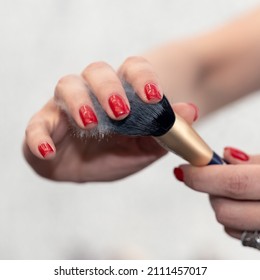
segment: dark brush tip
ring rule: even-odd
[[[136,136],[159,136],[163,135],[168,132],[174,123],[175,119],[175,115],[168,101],[165,97],[157,104],[150,104],[144,103],[135,93],[134,95],[127,93],[128,98],[130,103],[131,109],[130,115],[123,120],[119,121],[110,120],[114,127],[114,132],[120,134]]]
[[[168,101],[165,97],[157,104],[149,104],[145,103],[136,95],[131,95],[127,94],[131,107],[131,111],[128,117],[121,121],[112,121],[114,127],[114,131],[119,134],[129,135],[136,136],[159,136],[163,135],[168,132],[173,125],[175,121],[175,115]]]
[[[175,121],[175,115],[170,104],[164,95],[162,99],[159,103],[153,104],[149,104],[144,102],[137,96],[132,87],[128,83],[124,87],[130,104],[131,110],[129,115],[124,119],[119,121],[110,119],[103,110],[93,94],[91,95],[94,106],[99,120],[99,124],[97,128],[98,132],[103,134],[110,133],[114,133],[122,135],[137,136],[159,136],[163,135],[168,132],[173,125]]]

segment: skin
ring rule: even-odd
[[[103,62],[97,62],[87,66],[81,75],[69,75],[61,78],[56,87],[54,97],[45,104],[42,109],[33,116],[28,125],[23,148],[25,157],[34,170],[43,177],[53,180],[62,181],[87,182],[94,181],[109,181],[119,179],[139,171],[161,157],[166,153],[152,138],[131,138],[114,135],[100,142],[93,139],[80,139],[72,136],[68,126],[67,120],[61,107],[67,111],[80,130],[91,129],[95,124],[84,126],[79,115],[79,107],[86,104],[93,108],[88,93],[88,87],[94,92],[108,116],[114,119],[124,119],[128,113],[117,118],[113,115],[107,99],[116,91],[125,101],[129,105],[120,81],[122,77],[131,84],[144,102],[156,102],[160,100],[148,100],[144,91],[144,86],[149,82],[155,83],[161,92],[165,92],[170,101],[179,102],[192,102],[199,106],[201,117],[235,100],[260,88],[260,81],[259,77],[260,69],[260,8],[241,17],[210,33],[178,42],[169,43],[144,54],[140,57],[129,57],[122,65],[118,71],[114,70],[111,66]],[[240,238],[241,232],[246,230],[260,229],[260,224],[257,218],[260,213],[260,191],[258,190],[260,169],[260,156],[250,155],[248,161],[242,161],[233,157],[228,149],[223,152],[225,157],[232,165],[210,166],[197,168],[189,165],[180,166],[184,176],[184,183],[194,190],[208,193],[218,221],[222,224],[229,235],[236,238]],[[188,104],[182,103],[174,105],[174,110],[191,124],[199,110]],[[54,151],[43,158],[38,149],[38,145],[46,141],[53,147]]]
[[[231,154],[229,149],[224,149],[224,157],[231,165],[215,166],[211,166],[198,168],[187,165],[182,165],[180,167],[184,174],[184,182],[187,186],[196,191],[208,193],[210,198],[210,202],[215,213],[217,221],[224,226],[225,231],[232,237],[239,238],[244,230],[253,231],[260,228],[259,214],[260,210],[260,194],[259,190],[260,172],[260,155],[250,155],[248,160],[241,160],[234,158]]]
[[[167,86],[167,91],[178,101],[192,100],[199,108],[201,117],[207,116],[207,114],[223,106],[252,92],[260,89],[260,81],[259,77],[260,67],[260,8],[246,14],[216,30],[206,34],[180,42],[169,44],[162,47],[163,51],[160,58],[159,50],[151,51],[146,57],[154,62],[155,67],[160,68],[161,78]],[[238,160],[232,156],[229,149],[224,149],[223,156],[231,165],[215,166],[210,166],[198,168],[189,165],[179,166],[183,172],[184,182],[191,189],[209,194],[211,204],[216,216],[217,221],[222,224],[226,233],[232,237],[240,239],[243,230],[260,230],[259,216],[260,212],[260,192],[259,188],[260,176],[260,155],[249,155],[247,160]],[[174,72],[177,76],[171,79],[167,76]],[[182,69],[181,73],[175,73],[173,68]],[[177,94],[182,91],[182,95]]]
[[[93,128],[96,124],[92,123],[84,126],[79,113],[79,108],[86,104],[94,109],[88,94],[88,88],[92,89],[107,114],[114,120],[121,120],[129,114],[115,117],[108,103],[109,96],[115,92],[121,95],[124,100],[128,101],[119,77],[123,78],[132,84],[137,93],[144,102],[156,103],[161,100],[148,100],[144,92],[144,87],[148,81],[159,85],[159,81],[151,65],[143,57],[133,57],[127,59],[117,72],[104,62],[99,62],[88,65],[81,75],[69,75],[61,78],[56,87],[54,97],[45,104],[42,109],[33,116],[26,129],[26,136],[23,147],[24,154],[27,161],[38,174],[49,179],[59,181],[87,182],[96,181],[111,181],[123,178],[141,170],[167,153],[152,137],[129,137],[117,135],[108,136],[101,140],[93,138],[83,138],[73,137],[67,118],[64,113],[64,109],[76,123],[76,130],[82,131]],[[196,114],[196,108],[188,104],[181,103],[174,105],[173,109],[191,124]],[[43,157],[38,148],[39,144],[48,142],[54,151]]]

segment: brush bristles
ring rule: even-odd
[[[125,119],[118,121],[113,120],[107,116],[103,109],[100,105],[94,94],[90,94],[97,115],[98,121],[98,125],[94,128],[90,130],[81,130],[79,133],[80,136],[94,136],[100,138],[106,135],[113,134],[125,135],[132,136],[159,136],[163,135],[168,132],[173,125],[175,121],[175,115],[173,111],[171,106],[165,96],[163,98],[159,103],[153,104],[148,104],[143,102],[135,93],[133,89],[129,84],[125,84],[124,86],[131,108],[130,114]]]

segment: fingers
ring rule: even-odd
[[[114,70],[107,64],[103,62],[96,62],[98,63],[93,63],[86,67],[82,74],[83,77],[92,91],[96,96],[99,102],[103,108],[110,118],[115,119],[123,119],[129,114],[130,110],[130,105],[127,98],[122,84],[119,78]]]
[[[91,128],[98,123],[98,119],[89,95],[89,88],[94,93],[104,110],[110,118],[120,120],[126,117],[129,113],[131,108],[121,81],[119,76],[131,84],[137,94],[144,102],[151,103],[155,103],[160,101],[162,97],[162,89],[157,76],[151,65],[144,59],[140,57],[131,57],[125,61],[117,73],[107,64],[103,62],[99,62],[93,63],[86,67],[82,73],[82,76],[78,76],[72,75],[62,78],[58,83],[55,90],[55,99],[60,106],[71,116],[80,128]],[[193,104],[181,103],[174,105],[174,111],[184,118],[190,124],[198,118],[198,108]]]
[[[259,218],[260,212],[260,205],[258,201],[242,201],[244,202],[224,198],[216,197],[211,197],[210,200],[212,206],[215,212],[216,218],[220,224],[224,225],[224,227],[228,229],[230,235],[240,238],[241,232],[245,230],[252,231],[260,229],[260,222]]]
[[[226,197],[243,200],[246,199],[255,200],[260,199],[259,183],[260,179],[260,165],[214,165],[203,167],[194,167],[190,165],[182,165],[174,170],[176,178],[184,182],[188,186],[193,189],[197,191],[209,193],[211,195]]]
[[[25,152],[27,151],[26,147],[37,157],[43,159],[51,159],[55,156],[56,150],[55,145],[53,141],[53,132],[57,126],[59,116],[59,112],[53,100],[50,100],[43,108],[43,109],[33,116],[28,125],[26,130],[25,139]]]
[[[224,152],[224,157],[229,163],[236,164],[260,164],[260,155],[249,155],[243,151],[242,151],[239,149],[231,147],[225,147]]]
[[[193,167],[189,165],[183,165],[175,169],[174,173],[177,179],[183,182],[192,189],[210,194],[210,201],[216,216],[217,221],[224,226],[226,233],[232,237],[239,239],[244,231],[254,231],[260,229],[260,222],[259,218],[260,210],[260,191],[259,187],[260,173],[260,155],[249,155],[238,149],[230,147],[226,147],[224,151],[224,157],[231,165],[217,165],[202,167]]]
[[[104,110],[110,118],[120,120],[126,117],[130,111],[130,106],[120,78],[125,80],[132,85],[137,94],[144,102],[151,103],[155,103],[160,101],[162,97],[162,88],[159,80],[151,65],[143,58],[138,57],[131,57],[125,61],[117,73],[107,64],[103,62],[99,62],[93,63],[86,67],[81,76],[73,75],[66,76],[60,79],[55,89],[54,98],[39,112],[34,116],[30,122],[26,131],[26,143],[34,155],[41,158],[51,158],[56,154],[55,145],[56,141],[53,135],[57,129],[57,119],[61,117],[60,107],[67,112],[67,115],[82,129],[90,129],[98,124],[98,119],[90,97],[90,89],[97,98]],[[174,105],[174,110],[191,124],[197,118],[198,112],[196,106],[182,103]],[[64,132],[67,129],[63,127]]]
[[[118,72],[120,77],[132,85],[135,91],[144,102],[155,103],[159,102],[162,98],[163,92],[159,79],[154,70],[151,64],[145,59],[141,57],[130,57],[124,61]]]
[[[224,227],[225,232],[232,237],[240,240],[242,235],[244,231],[245,230],[238,230],[226,227]]]
[[[83,78],[91,90],[96,96],[101,105],[110,118],[115,119],[124,119],[129,113],[131,108],[124,90],[121,79],[131,84],[136,93],[144,102],[151,103],[156,103],[160,101],[162,97],[162,90],[157,76],[151,65],[142,57],[132,57],[127,59],[119,69],[118,73],[115,72],[113,68],[104,62],[99,62],[93,63],[87,66],[82,73]]]
[[[89,95],[88,89],[82,77],[74,75],[69,75],[60,79],[55,89],[55,101],[62,109],[66,111],[68,115],[72,117],[72,118],[79,127],[83,129],[86,128],[93,128],[98,122],[98,120]]]
[[[126,117],[129,113],[131,108],[120,78],[125,80],[132,85],[137,94],[144,102],[151,103],[155,103],[160,101],[162,97],[162,91],[157,76],[149,63],[144,59],[140,57],[128,58],[117,73],[109,65],[104,62],[98,62],[88,65],[83,71],[81,76],[70,75],[63,78],[57,84],[55,92],[55,99],[60,106],[72,117],[80,128],[91,128],[97,124],[98,120],[93,105],[89,96],[89,88],[96,97],[104,110],[110,118],[120,120]]]
[[[195,105],[191,103],[177,103],[172,106],[175,113],[176,113],[181,117],[187,121],[190,125],[195,121],[198,119],[199,111],[198,107]]]

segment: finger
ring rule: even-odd
[[[51,100],[45,105],[43,109],[33,116],[28,125],[26,129],[25,138],[25,143],[26,147],[28,147],[32,154],[39,158],[44,159],[50,159],[54,158],[56,151],[55,145],[51,136],[52,132],[57,125],[58,114],[59,114],[53,100]]]
[[[224,152],[224,157],[229,163],[236,164],[260,164],[260,155],[249,155],[246,153],[236,148],[230,147],[225,147]]]
[[[175,113],[176,113],[181,117],[187,121],[190,125],[195,121],[198,119],[199,111],[198,107],[192,103],[176,103],[172,106]]]
[[[218,222],[225,226],[225,227],[240,231],[248,230],[249,231],[256,230],[260,229],[260,222],[259,218],[260,212],[260,205],[259,201],[242,201],[244,202],[229,199],[216,197],[211,197],[211,204],[215,212],[216,218]]]
[[[127,58],[120,68],[118,72],[119,76],[124,80],[131,84],[133,88],[139,97],[145,102],[151,103],[155,103],[159,102],[162,98],[162,93],[163,91],[159,79],[152,66],[147,60],[142,57],[131,57]]]
[[[182,165],[175,169],[174,173],[177,179],[184,182],[189,187],[197,191],[209,193],[211,195],[221,196],[226,197],[237,199],[246,199],[255,200],[260,199],[259,183],[260,179],[260,165],[214,165],[203,167],[196,167],[189,165]]]
[[[106,112],[110,118],[115,119],[123,119],[129,114],[130,110],[130,106],[122,84],[119,78],[114,70],[107,64],[103,62],[97,62],[93,63],[86,67],[82,74],[82,76],[97,98],[99,102]]]
[[[60,79],[55,89],[55,100],[58,105],[72,118],[79,127],[83,129],[86,128],[90,129],[97,125],[98,121],[95,111],[92,104],[86,84],[82,78],[82,77],[74,75],[69,75]]]
[[[232,237],[240,240],[243,233],[243,231],[230,228],[226,227],[224,227],[225,232]]]

